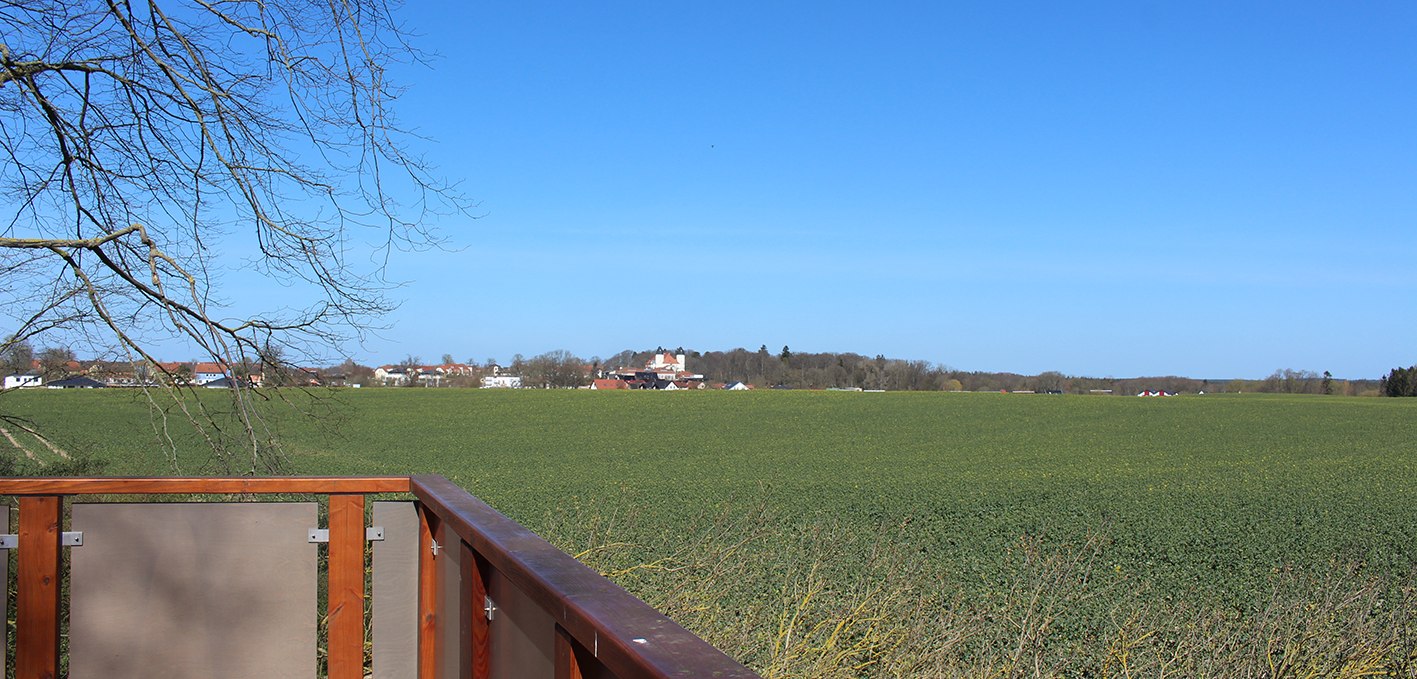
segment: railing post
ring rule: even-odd
[[[578,644],[563,627],[557,624],[555,630],[553,658],[555,679],[582,679],[582,672],[578,656]]]
[[[438,623],[440,599],[437,554],[443,548],[435,540],[439,521],[437,516],[422,503],[418,503],[420,521],[419,526],[418,625],[418,678],[423,679],[439,679]]]
[[[471,660],[471,679],[489,679],[491,675],[489,623],[487,607],[488,597],[487,579],[490,573],[490,567],[482,557],[476,553],[466,541],[460,540],[462,551],[462,580],[470,589],[470,593],[464,594],[464,607],[470,604],[471,612],[470,628]]]
[[[59,658],[59,629],[62,496],[34,496],[20,498],[17,564],[16,679],[53,679],[58,676]]]
[[[329,496],[328,598],[327,651],[329,679],[361,679],[364,675],[364,595],[365,555],[364,496],[360,494],[338,494]]]

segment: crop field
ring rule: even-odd
[[[280,410],[270,421],[285,441],[289,471],[308,474],[442,473],[594,567],[767,676],[1417,676],[1417,399],[1232,395],[1162,399],[949,393],[508,391],[370,389],[340,391],[329,400],[310,401],[315,419]],[[109,475],[172,474],[141,394],[109,391],[8,393],[2,405],[50,434],[55,447]],[[205,454],[194,437],[174,429],[182,473],[201,472]],[[13,440],[53,467],[65,464],[56,452],[12,430]]]

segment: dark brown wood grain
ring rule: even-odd
[[[471,603],[471,617],[469,622],[471,654],[470,673],[471,679],[489,679],[491,675],[491,652],[488,620],[485,608],[487,599],[490,568],[482,557],[476,553],[466,541],[458,540],[462,551],[462,580],[470,590],[470,596],[464,598]]]
[[[426,512],[436,514],[438,521],[470,545],[487,563],[554,618],[567,634],[615,676],[625,679],[680,677],[758,677],[752,672],[643,602],[441,476],[412,476],[412,490]]]
[[[555,634],[553,651],[554,679],[583,679],[575,647],[576,642],[563,627],[558,624],[555,628]]]
[[[437,556],[434,552],[435,539],[439,526],[439,517],[420,503],[419,508],[420,525],[419,534],[418,611],[418,677],[439,678],[438,622],[440,599]]]

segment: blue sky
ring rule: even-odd
[[[703,350],[790,346],[796,351],[848,351],[927,360],[961,369],[1127,376],[1261,377],[1278,368],[1329,370],[1340,377],[1377,377],[1393,366],[1417,363],[1417,266],[1417,3],[665,3],[413,3],[401,10],[418,44],[438,55],[429,67],[401,68],[403,122],[431,140],[415,147],[480,203],[479,218],[441,223],[456,250],[396,256],[390,267],[405,305],[356,356],[377,364],[413,356],[502,359],[564,348],[586,357],[663,344]]]

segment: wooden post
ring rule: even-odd
[[[438,631],[440,598],[437,557],[443,546],[434,541],[438,530],[439,518],[420,502],[418,506],[420,519],[418,605],[418,678],[423,679],[439,679]]]
[[[20,497],[17,563],[17,602],[15,679],[54,679],[58,676],[59,656],[59,614],[60,600],[61,518],[62,498],[58,496]]]
[[[469,594],[464,597],[466,606],[470,604],[471,612],[470,629],[471,660],[470,667],[471,679],[489,679],[491,675],[489,622],[485,608],[488,594],[488,578],[490,574],[490,567],[482,557],[476,553],[468,543],[460,540],[462,549],[462,580],[469,589]]]
[[[582,679],[582,672],[578,658],[577,648],[578,644],[559,623],[555,628],[554,649],[553,654],[555,679]]]
[[[364,496],[359,494],[329,495],[328,610],[327,639],[328,679],[362,679],[364,675],[364,623],[365,545]]]

